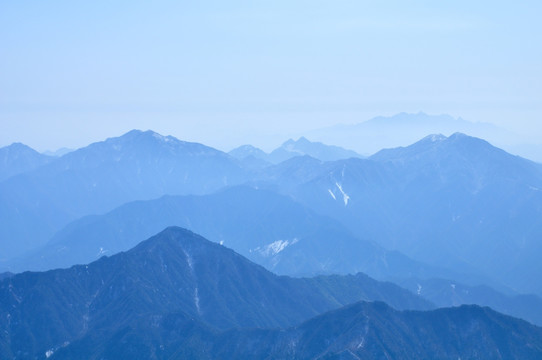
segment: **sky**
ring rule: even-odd
[[[0,1],[0,147],[20,141],[40,151],[66,147],[75,148],[135,129],[149,129],[184,140],[200,142],[225,150],[248,142],[268,150],[291,136],[341,123],[358,123],[380,115],[388,116],[401,112],[447,114],[475,122],[488,122],[522,135],[526,142],[542,144],[542,20],[542,1],[321,1],[317,0],[187,1],[19,1]]]

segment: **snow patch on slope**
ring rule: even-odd
[[[347,206],[350,198],[350,196],[343,190],[342,185],[337,182],[335,183],[340,192],[342,193],[343,197],[344,205]]]
[[[296,238],[290,241],[288,240],[278,240],[262,247],[258,247],[254,249],[249,251],[250,252],[257,252],[266,257],[273,256],[279,253],[285,249],[285,248],[298,242],[299,240]]]

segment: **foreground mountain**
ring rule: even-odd
[[[219,329],[235,327],[278,327],[291,326],[310,317],[358,300],[378,300],[385,301],[400,309],[428,309],[432,305],[413,294],[390,283],[381,283],[362,275],[342,277],[337,276],[300,279],[276,276],[223,246],[208,241],[182,228],[169,228],[129,251],[101,259],[88,265],[39,273],[25,272],[0,281],[0,357],[6,359],[43,357],[49,351],[53,351],[88,336],[106,341],[108,336],[129,327],[135,322],[151,319],[158,324],[165,314],[180,313]]]
[[[357,235],[374,240],[387,249],[398,250],[419,261],[447,267],[455,272],[474,273],[491,277],[520,292],[542,294],[542,284],[538,280],[542,275],[542,263],[538,260],[542,252],[542,221],[542,165],[509,154],[482,140],[461,134],[449,136],[430,136],[408,147],[382,151],[367,159],[353,159],[324,163],[309,159],[297,158],[267,169],[258,186],[269,186],[290,195],[296,200],[322,214],[339,220]]]
[[[85,217],[70,224],[54,236],[45,247],[31,255],[11,264],[10,271],[43,270],[91,262],[104,255],[110,255],[129,249],[150,236],[171,225],[184,227],[231,248],[242,255],[276,273],[293,276],[311,276],[319,274],[343,274],[363,272],[377,278],[390,278],[408,275],[420,277],[435,276],[452,276],[452,273],[416,262],[397,252],[390,252],[367,240],[355,236],[338,221],[318,214],[288,197],[265,190],[258,190],[243,185],[226,189],[210,195],[198,196],[168,196],[155,200],[128,203],[104,215]]]
[[[53,157],[42,154],[23,144],[19,143],[14,143],[8,146],[0,148],[0,181],[4,180],[10,177],[33,170],[52,161]]]
[[[268,154],[261,150],[250,145],[243,145],[229,152],[230,155],[238,159],[246,162],[249,160],[253,162],[257,160],[270,164],[276,164],[298,156],[309,156],[324,161],[332,161],[350,158],[358,158],[363,157],[352,150],[348,150],[338,146],[328,145],[318,142],[312,142],[301,136],[298,140],[289,139],[279,147]]]
[[[246,180],[247,172],[232,158],[224,153],[197,143],[184,142],[170,136],[162,136],[151,131],[142,132],[135,130],[120,137],[108,139],[70,153],[32,172],[19,175],[0,183],[0,260],[12,257],[42,244],[56,232],[69,222],[85,215],[103,213],[129,201],[156,198],[166,194],[202,194],[212,192],[226,185],[236,184]]]
[[[314,318],[292,328],[277,330],[242,330],[218,331],[182,313],[172,314],[157,318],[146,317],[105,336],[89,335],[52,353],[52,359],[83,359],[90,358],[113,359],[125,358],[136,359],[169,359],[176,358],[209,359],[426,359],[539,359],[542,355],[542,329],[522,321],[499,314],[488,308],[469,306],[425,312],[407,311],[399,312],[380,302],[370,303],[360,302]]]

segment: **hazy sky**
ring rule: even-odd
[[[268,148],[292,134],[337,123],[355,123],[380,115],[408,112],[446,113],[473,121],[489,122],[542,140],[542,20],[542,1],[299,1],[295,0],[241,1],[31,1],[0,1],[0,147],[19,140],[39,150],[80,146],[136,128],[149,129],[225,149],[248,142]]]

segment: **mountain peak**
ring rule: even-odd
[[[485,140],[470,136],[459,132],[457,132],[447,137],[441,134],[434,134],[427,136],[416,142],[408,146],[388,149],[383,149],[370,157],[374,160],[381,160],[404,161],[408,159],[418,159],[423,154],[431,154],[432,157],[436,156],[436,153],[445,153],[449,155],[456,153],[463,153],[469,157],[476,156],[476,153],[483,153],[495,152],[504,153],[504,151],[494,147]]]
[[[270,155],[271,162],[278,163],[296,156],[308,155],[322,161],[331,161],[355,157],[362,157],[354,151],[342,148],[337,146],[329,145],[319,142],[313,142],[302,136],[296,140],[290,139],[285,142],[278,148],[273,151]]]
[[[439,142],[443,141],[447,139],[447,137],[441,134],[432,134],[423,138],[421,141],[438,142]]]
[[[12,176],[36,169],[41,166],[46,164],[52,160],[52,157],[40,153],[25,144],[19,142],[15,142],[8,146],[0,148],[0,180],[6,179]]]
[[[233,157],[237,159],[242,160],[248,157],[252,157],[263,160],[267,160],[268,154],[262,150],[252,145],[246,144],[247,145],[242,145],[229,151],[228,154]]]
[[[161,142],[182,142],[174,137],[170,135],[166,136],[160,134],[152,130],[148,130],[144,131],[136,129],[133,129],[117,138],[111,138],[107,140],[114,139],[121,139],[126,140],[126,139],[130,140],[134,139],[135,140],[146,139],[153,140],[157,140]]]

